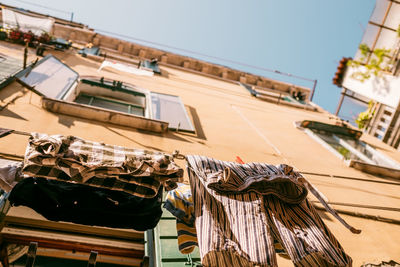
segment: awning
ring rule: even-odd
[[[19,29],[20,31],[27,32],[31,31],[35,35],[39,36],[44,33],[50,33],[52,29],[54,23],[54,19],[50,18],[42,18],[26,15],[16,11],[2,7],[2,11],[3,27],[6,29]]]

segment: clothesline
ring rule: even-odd
[[[363,178],[357,177],[351,177],[347,176],[330,174],[322,173],[318,173],[306,171],[303,171],[299,170],[298,172],[305,175],[309,175],[334,178],[342,179],[359,181],[373,183],[377,183],[391,185],[400,186],[400,183],[384,181],[375,180],[371,180]],[[20,131],[11,129],[1,128],[0,129],[0,137],[2,137],[10,133],[21,135],[30,136],[31,134],[30,132]],[[178,150],[176,150],[171,153],[174,157],[178,159],[183,160],[185,159],[185,155],[181,154]],[[24,157],[25,156],[9,154],[1,152],[0,153],[0,157],[2,156],[15,158],[19,158],[23,159]],[[8,130],[11,131],[5,134],[1,133],[6,131],[4,130]]]
[[[385,210],[389,211],[400,212],[400,208],[389,207],[372,205],[356,204],[352,203],[334,202],[328,202],[328,204],[333,205],[343,206],[352,207],[364,208],[368,209]],[[319,201],[310,201],[313,203],[319,203]]]

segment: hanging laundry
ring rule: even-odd
[[[22,162],[3,159],[0,159],[0,187],[8,192],[9,191],[21,180],[23,179],[21,171],[22,169]]]
[[[198,246],[196,229],[194,225],[195,218],[194,213],[194,209],[192,196],[190,186],[182,183],[178,183],[178,187],[173,190],[168,192],[165,200],[164,207],[174,215],[178,219],[176,224],[178,239],[178,246],[181,253],[185,254],[189,254],[194,251],[195,246]]]
[[[162,186],[155,197],[151,198],[142,198],[120,191],[116,191],[102,188],[98,188],[82,184],[74,184],[61,181],[42,178],[36,178],[28,177],[19,182],[13,189],[8,198],[11,204],[15,206],[23,205],[31,208],[49,220],[56,221],[63,221],[89,225],[134,229],[139,231],[143,231],[154,228],[160,220],[162,213],[161,207],[162,201]]]
[[[199,240],[200,255],[204,266],[278,266],[273,248],[274,238],[278,240],[296,266],[351,266],[352,261],[322,221],[306,198],[307,188],[303,181],[304,177],[294,171],[290,166],[284,165],[277,167],[262,163],[239,164],[232,162],[225,162],[201,156],[187,156],[189,177],[193,196],[195,216],[196,220],[195,224]],[[235,192],[235,187],[240,190]]]
[[[265,196],[263,200],[266,214],[273,233],[277,237],[279,242],[288,254],[295,266],[351,266],[352,260],[344,251],[341,245],[325,225],[313,206],[307,199],[297,205],[288,204],[272,196]]]
[[[246,168],[239,168],[240,165],[233,163],[232,167],[235,168],[235,172],[231,171],[231,168],[227,162],[228,166],[222,171],[218,171],[214,173],[208,174],[205,182],[208,188],[215,190],[218,194],[240,194],[248,192],[254,192],[261,195],[274,195],[286,203],[297,204],[303,201],[306,197],[308,192],[306,188],[298,179],[301,175],[293,171],[293,168],[285,164],[282,164],[277,167],[273,165],[250,163],[246,165]]]
[[[2,12],[3,28],[11,30],[16,29],[25,32],[31,31],[34,34],[38,36],[42,35],[44,33],[51,33],[52,31],[55,20],[48,16],[46,18],[42,17],[31,16],[27,15],[27,13],[14,10],[8,8],[2,7]]]
[[[120,71],[122,71],[136,75],[145,76],[152,76],[154,75],[153,71],[146,70],[142,69],[137,69],[139,68],[130,65],[104,60],[98,70],[99,71],[106,67],[110,67]]]
[[[277,266],[277,262],[273,244],[274,242],[265,214],[261,211],[262,202],[258,195],[254,192],[250,192],[242,194],[231,194],[226,196],[220,195],[206,185],[208,175],[214,176],[224,170],[227,164],[221,161],[199,156],[187,156],[189,178],[193,195],[194,209],[196,219],[195,223],[198,239],[200,255],[204,266]]]
[[[192,195],[190,185],[179,183],[176,189],[169,191],[167,195],[165,200],[164,207],[176,217],[176,222],[178,245],[179,249],[182,254],[188,254],[192,252],[196,246],[198,246],[197,234],[194,222],[195,222],[194,208]],[[275,252],[281,255],[286,257],[285,251],[279,242],[274,238],[274,246]]]
[[[126,192],[139,197],[152,198],[156,196],[159,191],[160,186],[163,185],[167,191],[176,187],[176,182],[182,181],[183,170],[173,162],[173,157],[164,153],[144,150],[127,148],[118,146],[84,140],[78,137],[57,135],[50,136],[45,134],[32,133],[25,155],[23,173],[28,176],[62,180],[67,182],[78,183],[83,183],[88,185],[122,191]]]

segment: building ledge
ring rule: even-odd
[[[150,119],[121,112],[114,111],[97,107],[90,106],[76,103],[53,99],[52,98],[42,97],[42,107],[50,111],[61,114],[68,115],[85,119],[125,126],[134,128],[158,133],[162,133],[168,131],[168,122],[159,121],[159,120]]]
[[[349,160],[347,163],[349,167],[351,167],[364,172],[367,173],[383,177],[387,177],[399,179],[400,181],[400,170],[376,165],[374,164],[369,164],[365,162],[354,160]]]

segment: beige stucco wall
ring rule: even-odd
[[[15,83],[0,91],[0,99],[2,106],[15,96],[21,95],[0,112],[0,126],[28,132],[34,131],[55,134],[74,135],[91,140],[130,147],[152,149],[168,152],[178,149],[182,154],[199,154],[233,162],[238,155],[246,162],[257,161],[275,164],[286,163],[295,166],[298,170],[315,173],[383,181],[388,180],[363,173],[348,167],[338,158],[293,125],[294,121],[313,120],[332,123],[336,120],[328,112],[314,112],[265,102],[251,97],[245,89],[237,85],[175,69],[163,67],[164,76],[145,77],[131,75],[108,69],[97,72],[100,63],[75,55],[73,51],[52,53],[82,75],[97,75],[128,82],[151,91],[179,95],[191,116],[194,109],[200,122],[195,123],[198,131],[194,134],[169,131],[163,135],[142,131],[129,127],[116,126],[49,112],[42,108],[39,96]],[[392,224],[348,216],[343,216],[350,224],[364,231],[359,235],[352,234],[328,214],[321,212],[321,216],[349,254],[354,258],[354,266],[359,266],[363,263],[392,259],[400,261],[400,225]],[[332,202],[339,202],[394,207],[400,207],[399,186],[335,178],[310,174],[307,178]],[[24,155],[27,136],[10,135],[0,139],[0,152]],[[385,211],[337,206],[341,209],[400,220],[400,212]],[[371,137],[363,136],[368,143],[400,162],[400,153]],[[10,49],[4,43],[0,43],[0,52],[19,57],[23,47]],[[281,266],[292,266],[290,261],[279,259]],[[177,161],[184,168],[184,161]]]

